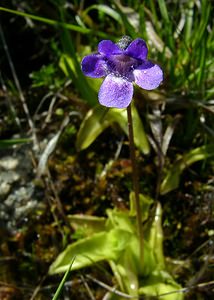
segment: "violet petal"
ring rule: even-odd
[[[98,51],[99,53],[107,56],[109,55],[122,53],[122,51],[119,47],[119,46],[114,43],[110,40],[105,40],[101,41],[98,45]]]
[[[84,57],[81,64],[82,70],[84,74],[85,75],[90,77],[97,78],[105,76],[106,74],[107,67],[105,62],[100,54],[93,54]]]
[[[133,93],[133,84],[130,82],[126,80],[121,77],[117,77],[113,75],[108,75],[103,82],[100,88],[99,94],[98,96],[100,104],[107,107],[124,108],[126,108],[130,103],[132,99]]]
[[[163,72],[162,70],[159,66],[148,61],[146,64],[134,70],[133,72],[135,79],[135,83],[142,88],[146,90],[152,90],[158,87],[163,80]]]
[[[136,39],[132,42],[130,44],[125,51],[125,55],[126,54],[134,58],[144,60],[147,58],[148,50],[147,46],[144,40],[143,40],[139,38],[137,39]]]

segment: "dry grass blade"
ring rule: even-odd
[[[165,132],[163,136],[162,145],[162,154],[165,156],[167,152],[169,145],[170,142],[174,132],[176,126],[178,122],[181,117],[180,115],[176,115],[172,123],[167,126],[169,127],[167,127]]]
[[[90,275],[86,275],[86,278],[90,279],[92,281],[105,289],[110,292],[116,295],[123,297],[127,299],[133,299],[135,298],[136,300],[136,297],[131,296],[118,290],[117,289],[116,287],[112,287],[91,276]]]
[[[38,165],[37,172],[38,178],[46,172],[46,168],[48,159],[51,154],[55,149],[58,141],[62,132],[67,125],[68,125],[69,121],[69,117],[67,116],[63,121],[59,130],[54,136],[48,143],[43,153],[40,158]]]

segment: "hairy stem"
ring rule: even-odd
[[[133,126],[131,104],[127,107],[128,126],[129,136],[129,140],[130,156],[132,164],[132,176],[134,192],[135,196],[134,197],[135,201],[136,213],[136,221],[137,225],[138,235],[140,246],[140,256],[141,266],[143,266],[144,260],[144,251],[143,236],[142,217],[140,204],[139,193],[139,178],[137,165],[135,151],[134,139]]]

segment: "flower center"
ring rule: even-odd
[[[132,81],[133,79],[133,70],[140,64],[139,60],[133,58],[127,55],[123,54],[114,54],[116,55],[111,55],[107,60],[108,69],[109,73],[113,73],[115,76],[122,77],[126,78],[128,81]]]

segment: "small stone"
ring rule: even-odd
[[[0,185],[0,197],[4,197],[9,193],[11,189],[11,185],[7,182],[1,182]]]
[[[17,167],[18,163],[18,159],[10,157],[4,157],[4,159],[0,160],[0,168],[2,168],[6,170],[13,170]]]

